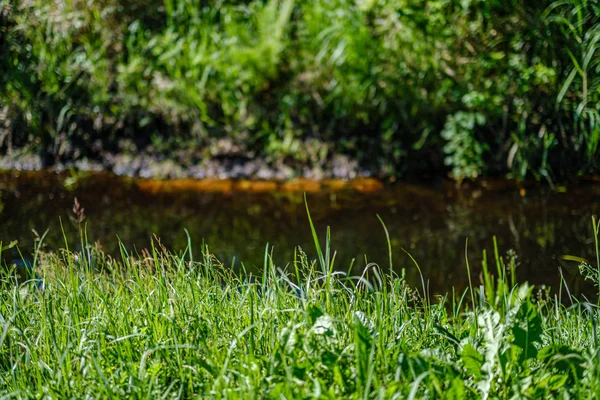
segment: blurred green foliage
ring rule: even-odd
[[[63,159],[98,156],[101,150],[119,150],[119,139],[128,138],[140,144],[161,143],[205,151],[212,140],[227,137],[245,154],[256,154],[297,165],[325,162],[334,153],[348,154],[366,168],[386,174],[449,170],[456,179],[472,178],[485,173],[505,173],[518,178],[529,176],[550,179],[562,175],[594,172],[600,167],[600,5],[597,0],[522,1],[444,0],[210,0],[0,0],[0,109],[7,122],[0,125],[0,146],[5,153],[15,146],[33,146],[50,163]]]

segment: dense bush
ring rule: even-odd
[[[0,128],[0,145],[4,150],[33,143],[49,162],[66,158],[98,156],[100,149],[118,150],[119,139],[133,138],[139,146],[185,147],[205,151],[211,141],[227,136],[241,155],[260,154],[271,160],[284,160],[296,165],[324,163],[334,152],[350,155],[366,167],[384,174],[404,174],[426,169],[443,170],[445,164],[457,179],[504,171],[521,178],[528,174],[549,179],[556,175],[591,172],[600,166],[600,5],[597,0],[532,1],[434,0],[272,0],[268,1],[142,0],[0,0],[0,101],[5,122]]]

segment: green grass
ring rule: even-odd
[[[50,253],[36,251],[34,265],[36,279],[17,282],[10,270],[4,272],[0,290],[0,398],[279,398],[379,398],[383,399],[426,398],[600,398],[600,356],[597,334],[598,305],[554,296],[525,284],[511,285],[510,269],[496,256],[489,268],[485,264],[481,286],[476,281],[465,291],[430,300],[392,271],[393,265],[369,265],[361,277],[352,277],[337,271],[329,240],[318,246],[318,261],[313,261],[300,248],[287,266],[273,266],[267,251],[262,276],[236,275],[214,258],[205,246],[201,252],[169,252],[155,240],[150,249],[134,256],[122,246],[122,257],[117,260],[88,245],[83,254],[66,250]],[[499,279],[487,272],[498,267]],[[594,220],[595,238],[599,230]]]

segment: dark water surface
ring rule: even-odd
[[[0,173],[0,240],[6,243],[17,239],[23,254],[31,254],[35,234],[49,230],[45,247],[50,251],[64,246],[60,220],[71,245],[76,248],[77,230],[71,219],[74,197],[78,198],[85,211],[89,240],[98,242],[108,252],[118,254],[118,236],[129,249],[141,250],[149,247],[151,234],[156,234],[167,248],[181,250],[188,244],[184,229],[188,230],[199,252],[202,239],[208,244],[212,252],[225,263],[239,268],[241,261],[249,270],[262,267],[266,243],[272,245],[274,262],[282,267],[293,259],[294,246],[299,245],[313,258],[315,254],[303,201],[303,192],[307,191],[308,200],[318,232],[324,237],[326,226],[331,226],[333,250],[337,251],[336,266],[345,271],[354,258],[354,273],[360,272],[368,262],[375,262],[388,269],[388,258],[385,234],[375,215],[380,215],[387,225],[392,239],[395,270],[406,269],[409,282],[416,285],[420,282],[417,270],[402,249],[408,250],[419,263],[433,293],[445,292],[453,286],[465,287],[467,282],[464,251],[467,238],[470,263],[477,276],[481,266],[481,255],[484,250],[493,258],[493,235],[497,236],[501,256],[509,257],[513,249],[517,256],[519,280],[558,287],[560,266],[571,290],[577,292],[588,285],[579,277],[576,263],[564,261],[561,257],[566,254],[595,260],[590,216],[600,214],[600,183],[590,180],[572,185],[563,193],[539,186],[520,188],[509,182],[484,182],[458,189],[449,181],[430,185],[396,184],[381,188],[370,180],[351,185],[340,182],[325,184],[298,182],[285,186],[267,182],[254,184],[225,181],[190,181],[168,182],[137,181],[101,174],[75,178],[69,174],[38,173]],[[18,255],[13,249],[3,254],[4,263],[11,263]]]

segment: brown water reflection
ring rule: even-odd
[[[109,252],[118,254],[117,234],[127,247],[140,251],[149,245],[149,238],[154,232],[168,248],[183,249],[186,245],[185,227],[199,248],[203,238],[217,256],[227,264],[243,262],[247,269],[262,265],[266,242],[273,246],[274,261],[282,267],[293,258],[294,246],[299,245],[314,257],[314,252],[303,202],[303,191],[307,192],[312,214],[319,232],[324,233],[327,225],[331,225],[333,248],[338,251],[336,262],[339,269],[347,269],[354,257],[356,273],[365,266],[365,258],[388,268],[386,237],[375,214],[380,215],[388,226],[394,251],[394,264],[397,269],[406,268],[409,281],[414,284],[419,283],[417,272],[402,249],[408,250],[419,263],[433,293],[446,291],[453,285],[464,287],[466,283],[464,252],[465,240],[469,239],[469,256],[472,267],[479,269],[482,250],[492,254],[492,236],[497,235],[502,256],[513,248],[518,255],[518,278],[534,283],[558,286],[560,265],[573,291],[578,292],[583,284],[577,273],[577,266],[559,259],[562,254],[571,254],[594,259],[590,217],[600,212],[600,183],[590,181],[571,186],[567,192],[559,193],[546,188],[533,186],[520,190],[511,182],[482,183],[458,190],[450,183],[422,186],[404,183],[383,187],[375,181],[313,183],[300,181],[285,184],[220,181],[179,181],[175,182],[135,181],[102,174],[74,179],[69,175],[39,173],[0,174],[0,238],[4,243],[17,238],[24,253],[30,253],[34,236],[32,228],[41,233],[48,228],[47,246],[50,250],[63,247],[60,217],[71,246],[76,246],[76,230],[69,218],[75,196],[85,208],[90,241],[97,241]],[[5,263],[18,255],[14,252],[3,255]]]

